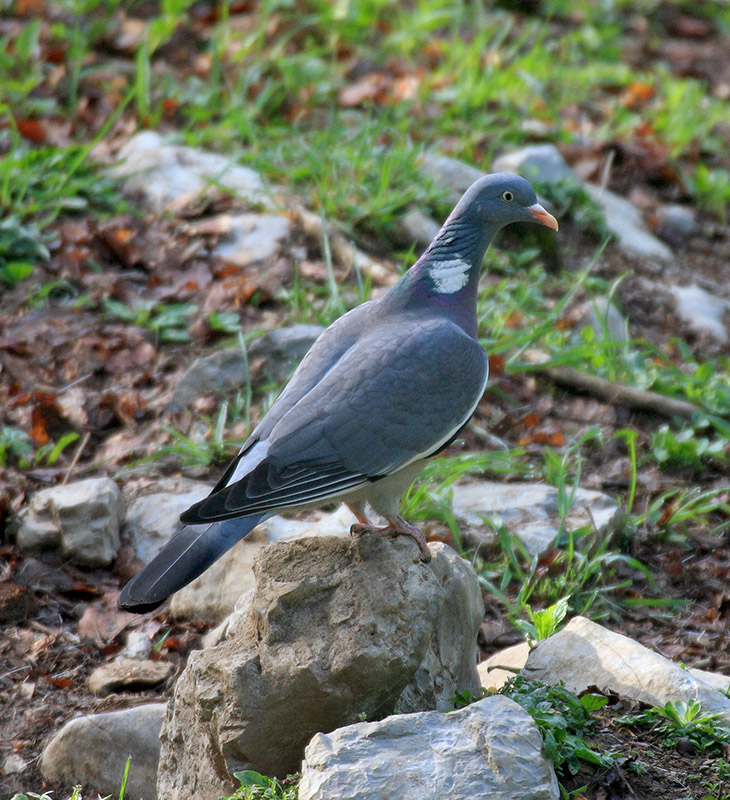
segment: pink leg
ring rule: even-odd
[[[382,527],[375,526],[367,520],[361,508],[348,505],[358,519],[358,523],[352,525],[350,529],[351,535],[358,536],[368,533],[383,537],[393,537],[399,535],[408,535],[414,539],[420,550],[422,560],[427,563],[431,560],[431,554],[424,536],[422,532],[399,515],[387,518],[389,525]]]

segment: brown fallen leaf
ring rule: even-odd
[[[114,607],[106,609],[97,604],[87,606],[80,619],[78,625],[78,631],[81,638],[89,641],[101,648],[116,638],[136,617],[132,614],[118,610]]]

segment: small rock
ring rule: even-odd
[[[697,333],[709,334],[719,342],[724,344],[728,342],[728,330],[725,323],[725,318],[730,310],[730,302],[708,292],[695,284],[683,287],[677,286],[670,287],[670,291],[675,300],[678,316]]]
[[[558,532],[560,521],[558,510],[558,493],[556,488],[545,484],[521,482],[508,484],[485,481],[472,481],[453,485],[453,512],[462,524],[461,534],[472,547],[493,541],[493,533],[484,526],[483,517],[498,516],[509,531],[520,539],[531,554],[543,552],[551,544]],[[594,524],[603,535],[616,527],[621,515],[620,506],[610,497],[599,492],[578,487],[575,494],[573,506],[567,518],[567,524],[573,528]]]
[[[238,347],[233,349],[219,350],[207,356],[197,358],[192,362],[174,388],[172,396],[172,404],[175,409],[184,409],[201,397],[211,394],[220,396],[238,391],[245,385],[248,378],[248,365],[246,357]]]
[[[450,203],[455,204],[466,190],[477,180],[483,177],[486,173],[472,165],[457,159],[433,153],[427,153],[423,156],[420,167],[423,174],[432,179],[435,184],[451,190],[448,199]]]
[[[252,342],[248,350],[250,358],[263,358],[265,371],[271,379],[278,383],[282,383],[288,379],[298,364],[324,330],[321,326],[306,324],[297,324],[292,326],[281,328],[268,332]]]
[[[552,143],[527,146],[505,154],[493,161],[492,168],[494,172],[505,172],[518,174],[530,181],[541,184],[550,184],[565,181],[572,181],[577,182],[577,178],[558,149]]]
[[[124,648],[120,651],[119,656],[121,658],[135,659],[142,660],[147,658],[152,648],[152,642],[149,637],[144,631],[138,630],[132,630],[127,634]]]
[[[212,486],[201,482],[191,481],[163,481],[159,482],[158,487],[161,491],[137,497],[129,501],[125,524],[122,530],[123,537],[132,545],[138,558],[145,563],[149,563],[169,540],[179,525],[179,517],[182,512],[209,494]]]
[[[643,259],[662,267],[673,261],[672,251],[646,228],[639,212],[630,201],[594,184],[585,183],[584,187],[593,200],[600,206],[604,213],[607,228],[616,236],[619,248],[629,257]]]
[[[657,234],[671,245],[676,246],[693,236],[699,231],[699,227],[694,210],[685,206],[674,204],[662,205],[657,211]]]
[[[280,250],[284,241],[291,235],[292,223],[290,218],[280,215],[247,213],[232,216],[230,230],[213,249],[213,255],[237,266],[244,267],[256,262],[271,260]]]
[[[94,669],[88,680],[88,687],[93,695],[102,696],[121,690],[132,691],[141,691],[158,686],[170,677],[175,671],[174,665],[168,662],[119,658],[114,661]]]
[[[542,754],[542,738],[533,720],[516,702],[496,694],[449,714],[430,712],[391,716],[379,722],[361,723],[338,729],[329,734],[317,733],[306,748],[299,791],[299,800],[390,800],[394,798],[401,800],[473,800],[478,797],[493,800],[557,800],[560,792],[552,765]]]
[[[687,737],[680,737],[677,741],[676,747],[678,752],[685,755],[693,755],[696,749],[695,746],[691,740]]]
[[[406,239],[414,242],[423,247],[427,247],[439,232],[441,226],[434,219],[417,208],[410,208],[401,218],[399,222],[399,227],[401,235]]]
[[[272,205],[261,178],[254,170],[239,165],[222,155],[166,142],[157,132],[143,131],[132,137],[120,150],[117,163],[110,172],[116,178],[127,178],[122,191],[128,195],[142,195],[154,210],[162,211],[175,201],[194,199],[214,183],[231,191],[246,202],[268,207]]]
[[[314,512],[309,520],[293,520],[280,517],[273,517],[265,521],[265,530],[267,538],[271,542],[290,541],[297,538],[329,536],[348,536],[351,525],[357,522],[356,517],[345,504],[341,504],[335,511],[330,513],[319,511]]]
[[[49,783],[59,785],[83,784],[86,792],[96,791],[103,795],[117,796],[128,757],[132,757],[125,796],[139,800],[156,800],[157,796],[155,789],[160,747],[159,733],[167,703],[153,703],[105,713],[88,715],[68,721],[46,746],[41,757],[40,768],[42,775]]]
[[[27,507],[20,512],[17,542],[22,549],[40,548],[44,549],[60,547],[64,556],[79,565],[91,567],[107,566],[113,561],[119,546],[119,527],[125,513],[121,494],[115,482],[108,478],[91,478],[85,480],[42,490],[36,493]]]
[[[521,673],[525,678],[551,684],[562,681],[570,691],[579,694],[594,685],[602,692],[617,694],[621,697],[655,706],[664,706],[667,702],[700,700],[703,711],[720,714],[727,724],[730,720],[730,700],[711,686],[662,656],[621,634],[612,632],[583,617],[574,617],[563,630],[540,642],[533,648]]]
[[[0,623],[18,622],[34,615],[38,607],[38,602],[34,594],[27,588],[12,581],[2,581],[0,585]]]
[[[520,671],[524,666],[530,653],[530,648],[526,641],[504,649],[494,654],[487,659],[479,663],[477,669],[482,687],[497,690],[501,688],[505,683],[517,674],[513,671],[502,669],[498,667],[511,667]]]
[[[594,298],[577,311],[582,316],[582,320],[578,323],[578,329],[589,326],[593,329],[597,341],[629,342],[630,338],[627,319],[623,315],[615,302],[604,296],[599,296]]]
[[[3,763],[2,770],[5,775],[21,774],[27,767],[27,762],[19,755],[11,752],[5,759]]]

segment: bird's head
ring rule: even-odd
[[[477,223],[481,222],[491,228],[498,229],[513,222],[538,222],[554,230],[558,230],[558,221],[538,203],[536,194],[529,182],[519,176],[506,173],[496,173],[484,177],[476,181],[467,191],[458,205],[466,212],[475,215]]]

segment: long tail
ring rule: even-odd
[[[183,526],[148,565],[125,585],[118,600],[118,608],[135,613],[145,613],[158,607],[168,596],[185,586],[201,574],[214,562],[237,542],[246,536],[267,514],[262,514],[207,524]]]

